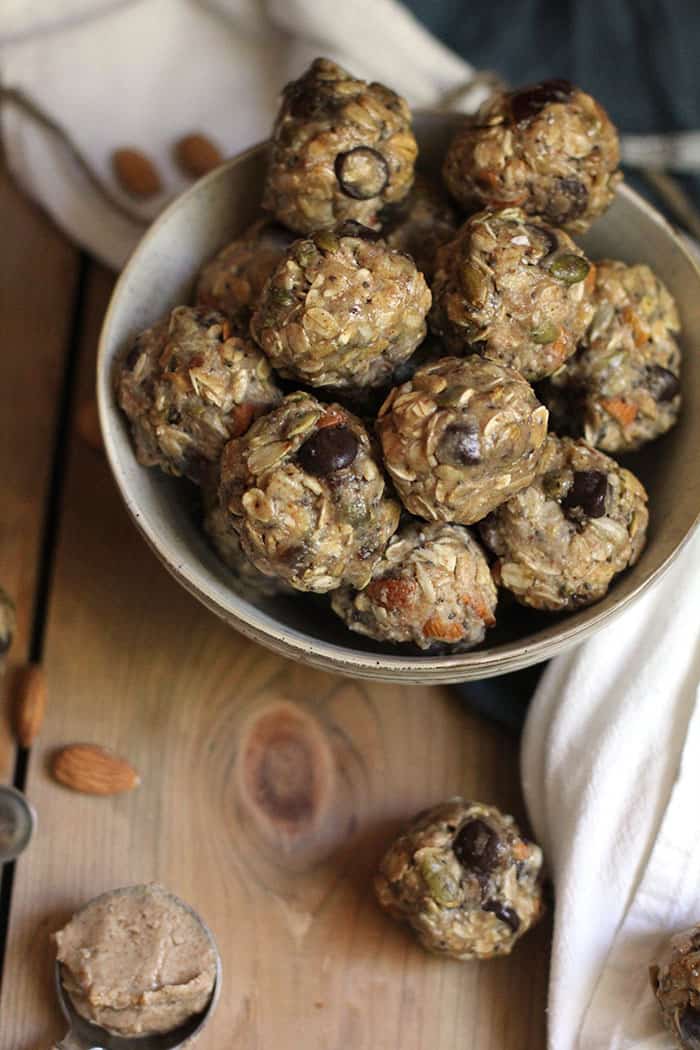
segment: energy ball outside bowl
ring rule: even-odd
[[[550,80],[508,93],[498,93],[486,100],[475,115],[468,118],[452,140],[444,162],[443,175],[450,193],[467,209],[518,206],[529,215],[541,216],[548,222],[575,232],[584,232],[594,219],[604,213],[612,202],[616,186],[623,176],[618,170],[620,155],[618,135],[607,114],[597,101],[565,80]]]
[[[252,334],[281,375],[315,387],[358,388],[379,385],[388,380],[397,365],[408,359],[426,335],[426,318],[432,299],[424,278],[408,255],[389,249],[384,242],[361,236],[345,236],[323,231],[310,238],[297,241],[271,275],[251,324]]]
[[[382,860],[374,883],[380,905],[392,916],[411,925],[422,945],[428,950],[460,960],[486,959],[509,954],[517,940],[538,921],[544,911],[541,888],[542,853],[539,847],[522,836],[513,818],[492,806],[455,798],[418,815],[404,833],[394,842]]]
[[[376,564],[369,584],[361,591],[346,587],[333,592],[332,609],[351,630],[383,642],[412,643],[421,649],[448,649],[455,652],[466,651],[483,641],[487,629],[495,624],[497,592],[483,549],[465,527],[441,523],[427,524],[416,522],[402,527],[391,539],[384,554]]]
[[[594,317],[579,350],[564,366],[552,375],[542,395],[551,411],[553,429],[574,436],[583,436],[588,443],[609,453],[622,453],[636,449],[668,431],[677,422],[681,403],[681,353],[676,337],[681,328],[674,299],[648,266],[607,260],[596,264],[596,281],[593,293]]]
[[[260,297],[266,280],[281,260],[294,237],[277,224],[265,218],[254,223],[239,237],[229,243],[202,269],[197,282],[196,299],[198,305],[214,308],[222,312],[239,331],[247,333],[251,315]]]
[[[405,100],[381,84],[357,80],[332,61],[318,57],[302,77],[286,86],[273,132],[271,158],[264,190],[263,206],[288,228],[304,234],[352,220],[377,229],[381,207],[404,199],[412,185],[417,146],[411,126],[411,113]]]
[[[255,423],[244,437],[230,442],[224,450],[221,465],[220,498],[240,536],[242,548],[261,572],[282,579],[299,590],[325,593],[345,583],[363,588],[399,521],[400,505],[385,496],[385,481],[362,422],[338,404],[324,405],[308,394],[298,392],[286,396],[279,407]]]
[[[417,267],[429,280],[434,274],[437,249],[443,244],[454,237],[459,225],[457,213],[442,190],[423,176],[418,175],[409,196],[399,205],[387,212],[383,229],[387,244],[392,248],[405,252],[413,258]]]
[[[593,316],[591,296],[596,270],[567,234],[559,231],[515,208],[479,213],[469,218],[453,240],[438,249],[430,323],[454,353],[478,353],[517,369],[532,383],[557,370],[575,351]]]
[[[496,581],[512,592],[518,602],[534,608],[558,612],[588,605],[604,597],[614,576],[637,561],[644,547],[648,520],[647,495],[639,479],[608,456],[579,441],[549,435],[534,483],[497,508],[480,526],[481,537],[498,559],[493,568]]]
[[[280,402],[282,395],[275,381],[268,361],[251,340],[232,333],[230,322],[220,313],[207,308],[180,306],[155,325],[140,334],[119,366],[117,393],[120,406],[130,421],[133,442],[139,462],[146,466],[157,466],[168,474],[186,476],[199,484],[210,463],[217,462],[226,441],[245,432],[253,420]]]
[[[683,1050],[700,1050],[700,924],[672,936],[662,955],[650,969],[652,987],[660,1007],[665,1025],[674,1038],[675,1045]]]
[[[534,480],[547,431],[548,410],[539,403],[532,389],[517,371],[476,355],[461,359],[448,357],[418,369],[410,381],[392,390],[381,408],[377,424],[385,465],[406,508],[413,514],[429,520],[472,524]]]

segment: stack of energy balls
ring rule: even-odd
[[[648,267],[611,260],[592,263],[572,238],[608,208],[620,177],[617,133],[599,103],[564,80],[554,80],[491,98],[458,130],[443,162],[444,189],[413,173],[418,150],[406,101],[382,85],[358,80],[330,61],[318,58],[300,79],[286,86],[274,129],[261,218],[213,259],[198,277],[195,306],[182,305],[139,336],[119,366],[118,393],[140,462],[189,479],[202,487],[205,531],[239,580],[273,594],[281,589],[331,595],[331,607],[350,629],[385,643],[407,643],[422,650],[462,651],[479,644],[495,621],[499,586],[528,607],[559,612],[590,604],[604,596],[614,576],[636,561],[646,542],[647,496],[639,480],[609,456],[638,448],[673,427],[680,409],[678,317],[672,297]]]

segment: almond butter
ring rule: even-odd
[[[140,782],[140,778],[131,765],[123,758],[106,748],[88,743],[79,743],[64,747],[53,757],[52,770],[55,779],[67,787],[82,793],[107,796],[133,790]]]
[[[76,417],[76,428],[80,437],[86,445],[95,451],[100,452],[104,451],[96,400],[90,399],[82,403],[78,409]]]
[[[157,194],[162,188],[162,182],[159,174],[154,164],[146,154],[138,150],[130,148],[120,148],[112,153],[112,165],[116,176],[123,189],[134,196],[147,197]]]
[[[199,133],[193,133],[183,137],[175,144],[174,153],[176,161],[185,174],[197,178],[207,173],[220,165],[223,160],[223,155],[216,145],[207,137]]]
[[[30,665],[19,672],[17,691],[15,720],[16,736],[21,747],[28,748],[33,744],[42,727],[46,708],[47,692],[46,679],[42,668],[38,665]]]

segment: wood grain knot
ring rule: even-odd
[[[301,836],[317,825],[328,806],[333,787],[334,773],[333,759],[325,734],[314,718],[290,703],[284,702],[264,709],[251,720],[243,733],[239,755],[239,787],[247,807],[255,815],[257,823],[288,838]]]

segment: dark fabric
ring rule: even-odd
[[[700,0],[487,0],[403,0],[407,7],[440,39],[477,68],[493,70],[513,86],[560,75],[583,87],[602,103],[621,132],[644,133],[700,129]],[[471,707],[514,732],[520,731],[530,698],[545,665],[513,674],[453,687]],[[683,178],[682,184],[700,206],[700,177]],[[640,192],[653,197],[645,183],[632,173],[626,175]]]

